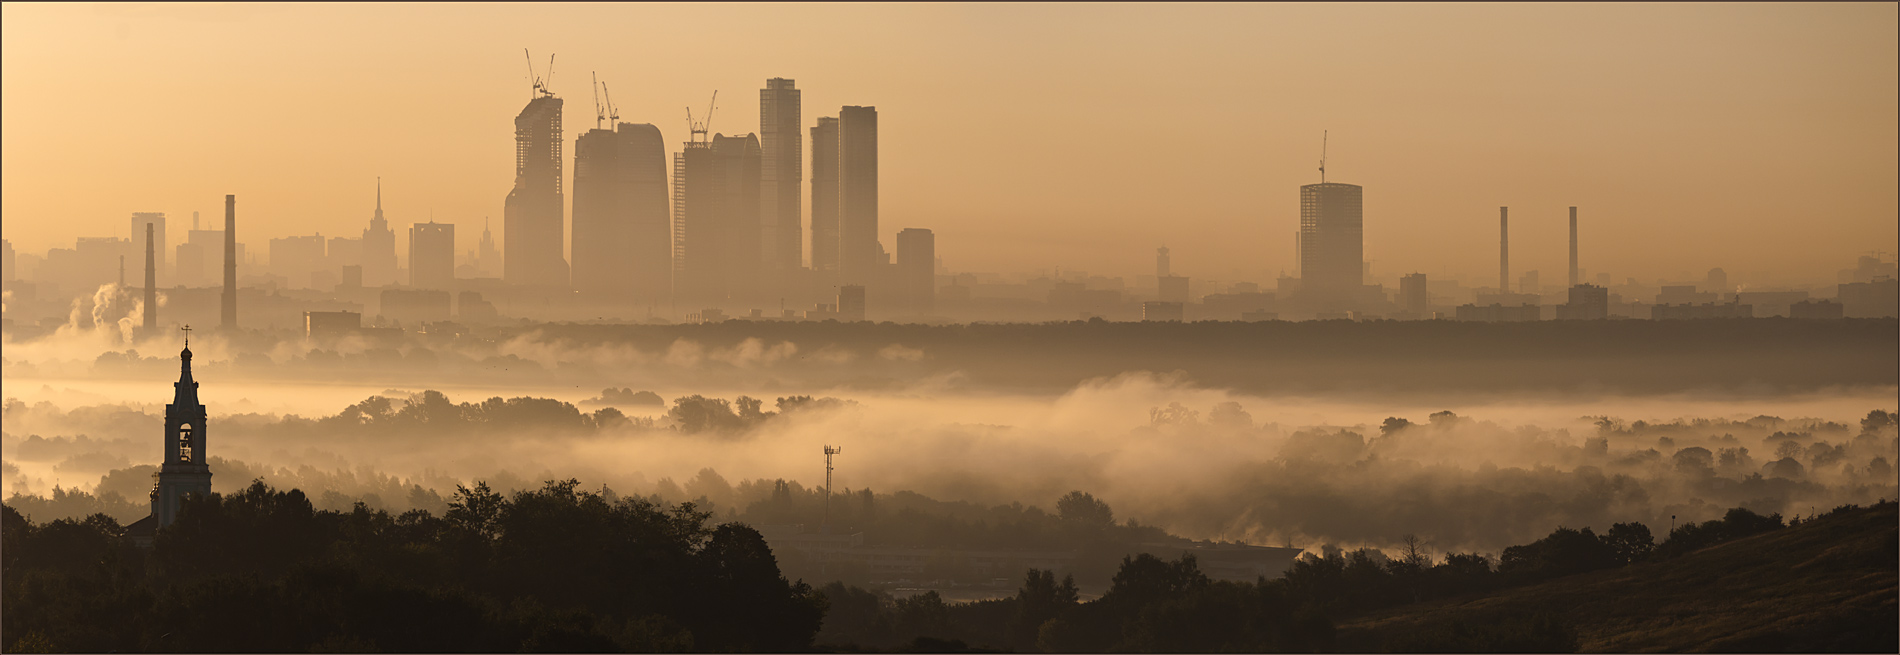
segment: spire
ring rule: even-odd
[[[380,215],[382,210],[381,203],[380,175],[377,179],[376,211]]]
[[[185,332],[185,346],[181,352],[181,377],[175,384],[175,397],[172,404],[182,410],[195,410],[199,404],[197,394],[198,383],[193,379],[191,368],[192,353],[189,349],[189,337],[190,327],[187,325],[180,329]]]

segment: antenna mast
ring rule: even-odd
[[[826,466],[826,475],[824,499],[824,513],[820,531],[825,534],[829,534],[829,500],[831,496],[832,482],[832,456],[841,453],[841,447],[833,447],[825,444],[824,451]]]

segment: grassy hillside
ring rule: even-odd
[[[1510,644],[1552,643],[1549,632],[1565,633],[1557,641],[1585,652],[1900,652],[1900,609],[1895,600],[1900,573],[1900,521],[1893,501],[1871,507],[1839,512],[1795,526],[1715,546],[1679,558],[1572,576],[1483,596],[1414,605],[1347,620],[1340,625],[1338,647],[1344,651],[1407,651],[1511,649]]]

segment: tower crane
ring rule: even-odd
[[[709,133],[710,125],[716,104],[717,91],[715,89],[703,122],[695,122],[688,106],[687,111],[689,126],[689,141],[696,138],[703,142]]]

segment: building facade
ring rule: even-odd
[[[454,286],[454,224],[430,222],[413,224],[409,232],[410,286],[417,288],[447,290]]]
[[[562,100],[545,91],[532,99],[515,120],[515,182],[504,204],[503,277],[509,284],[529,287],[566,288],[569,283],[568,265],[563,253],[565,226],[562,149]]]
[[[878,277],[881,248],[879,242],[878,116],[875,107],[846,106],[841,109],[838,121],[838,213],[841,279],[848,284],[869,284]]]
[[[1310,305],[1322,310],[1340,310],[1352,306],[1360,292],[1363,281],[1363,188],[1357,185],[1338,183],[1322,183],[1301,186],[1300,222],[1301,293]]]

